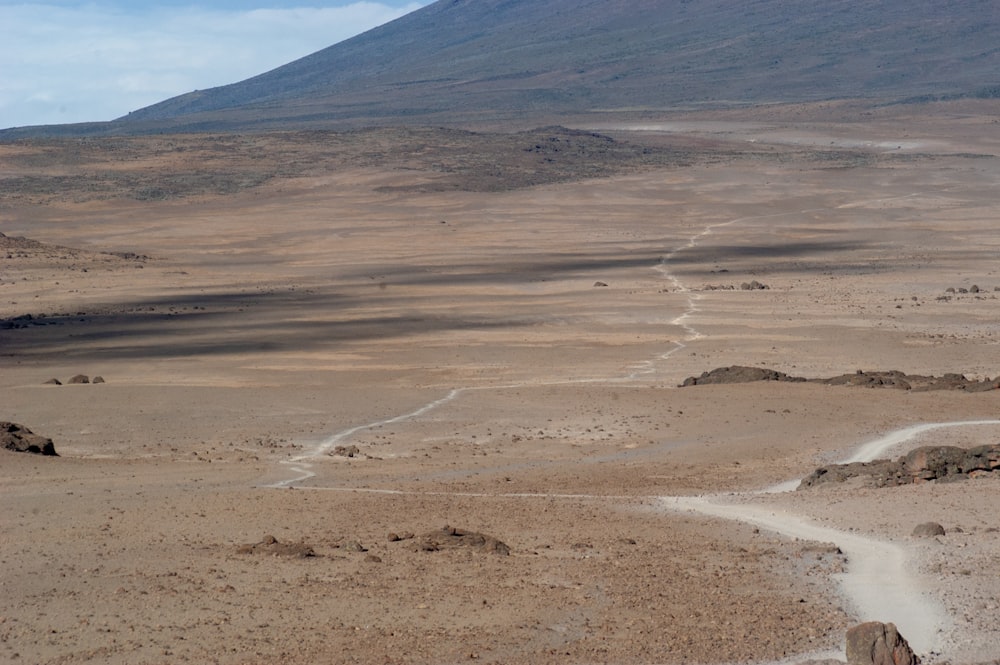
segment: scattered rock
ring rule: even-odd
[[[249,554],[253,555],[264,554],[275,556],[306,558],[317,556],[313,548],[305,543],[281,543],[273,536],[267,535],[258,543],[241,545],[236,550],[238,554]]]
[[[593,286],[596,287],[608,287],[608,284],[604,282],[600,281],[596,281]]]
[[[43,385],[54,385],[61,386],[62,384],[63,383],[56,378],[52,378],[46,381],[45,381]]]
[[[740,288],[742,290],[766,290],[770,288],[769,286],[760,282],[756,280],[752,280],[750,283],[745,282],[741,283]]]
[[[915,537],[929,537],[942,536],[946,534],[944,527],[940,524],[935,522],[926,522],[916,526],[911,535]]]
[[[105,379],[101,376],[99,375],[92,378],[91,383],[93,384],[101,384],[105,383]]]
[[[360,455],[360,449],[355,445],[351,445],[349,446],[336,446],[330,454],[332,456],[339,456],[353,458]]]
[[[847,644],[846,653],[848,665],[919,665],[919,660],[906,641],[898,632],[895,625],[891,623],[868,622],[850,628],[847,632]]]
[[[89,384],[90,380],[88,376],[83,374],[79,374],[70,378],[67,382],[69,384]]]
[[[480,551],[505,556],[510,555],[510,549],[506,544],[492,536],[445,526],[440,530],[429,533],[418,539],[415,545],[417,551],[433,552],[445,549],[453,549],[465,547],[473,548]]]
[[[0,422],[0,448],[16,452],[25,452],[47,456],[58,456],[51,439],[35,434],[29,429],[19,424],[8,422]]]

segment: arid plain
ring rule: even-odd
[[[849,122],[825,120],[822,108],[787,109],[747,121],[721,115],[640,122],[495,136],[423,130],[0,143],[0,416],[53,439],[60,457],[0,454],[0,661],[31,663],[698,663],[797,662],[841,649],[846,628],[863,619],[894,620],[931,663],[986,663],[999,658],[1000,483],[990,479],[879,490],[853,486],[731,497],[851,534],[901,546],[906,586],[938,610],[933,630],[909,631],[906,607],[864,617],[840,583],[854,562],[830,543],[800,539],[749,523],[672,508],[663,497],[748,492],[803,476],[907,425],[1000,419],[1000,393],[882,389],[786,383],[677,387],[686,377],[729,364],[765,367],[812,379],[870,369],[985,379],[1000,375],[1000,224],[1000,127],[990,106],[894,108]],[[996,423],[941,428],[904,443],[976,445],[1000,440]],[[912,527],[930,520],[946,526],[945,537],[914,539]],[[66,384],[76,374],[103,377],[103,384]]]

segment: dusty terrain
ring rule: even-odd
[[[806,378],[891,369],[932,376],[956,371],[976,380],[1000,376],[998,187],[1000,183],[1000,134],[991,115],[945,109],[861,123],[764,122],[604,129],[619,142],[554,130],[511,139],[423,131],[145,139],[0,144],[0,416],[54,440],[57,458],[0,451],[0,661],[34,663],[539,663],[764,663],[840,649],[846,627],[862,619],[903,620],[862,616],[837,582],[852,563],[827,542],[798,539],[748,523],[666,508],[661,497],[746,492],[806,475],[880,435],[915,423],[997,419],[1000,392],[914,391],[789,383],[678,386],[687,377],[726,365],[762,366]],[[939,636],[927,640],[926,662],[979,663],[1000,658],[995,599],[1000,597],[1000,483],[977,481],[877,489],[839,487],[732,498],[902,546],[909,581],[943,610]],[[1000,424],[937,430],[904,445],[997,443]],[[949,533],[929,540],[909,536],[916,523],[940,521]],[[106,383],[66,384],[76,374],[100,375]],[[442,531],[445,526],[488,536],[479,540]]]

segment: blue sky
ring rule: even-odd
[[[177,94],[235,82],[277,67],[430,4],[431,0],[260,0],[251,3],[232,0],[101,0],[86,3],[58,0],[36,3],[13,0],[0,0],[0,127],[110,120]]]

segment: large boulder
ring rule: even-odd
[[[848,665],[919,665],[919,659],[913,652],[905,639],[901,636],[893,623],[868,622],[850,628],[847,632],[847,646],[846,653]]]
[[[9,422],[0,422],[0,447],[7,450],[53,456],[57,456],[52,440],[43,436],[35,434],[29,429],[21,425]]]
[[[800,377],[793,377],[783,372],[765,368],[741,366],[720,367],[708,372],[703,372],[699,377],[688,377],[680,386],[685,387],[697,385],[726,384],[742,383],[764,381],[803,382],[807,380]]]
[[[804,489],[828,483],[841,483],[854,478],[862,478],[861,484],[873,487],[889,487],[930,481],[945,482],[961,481],[970,478],[1000,478],[1000,444],[985,444],[966,449],[954,446],[927,446],[918,448],[895,460],[878,460],[845,464],[833,464],[818,468],[803,480],[798,489]]]

